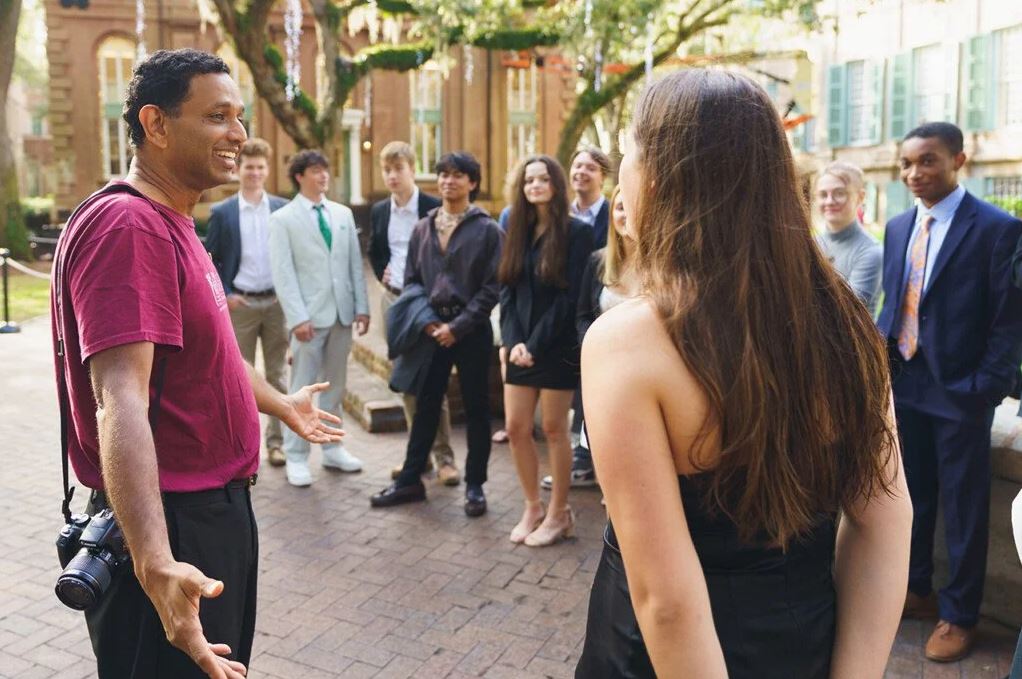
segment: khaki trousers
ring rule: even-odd
[[[442,401],[440,421],[437,432],[431,452],[436,469],[446,465],[455,466],[453,450],[450,445],[450,433],[451,429],[449,405],[446,395]],[[387,312],[397,297],[393,292],[381,285],[382,290],[381,301],[381,312],[382,326],[385,336]],[[406,423],[410,433],[416,410],[417,398],[410,394],[402,394]]]
[[[244,297],[246,303],[230,312],[231,320],[243,358],[251,364],[255,363],[257,342],[261,342],[264,365],[265,378],[275,388],[286,394],[284,375],[287,345],[287,333],[284,315],[276,296],[268,297]],[[277,418],[269,417],[265,428],[265,441],[267,449],[282,447],[281,423]]]

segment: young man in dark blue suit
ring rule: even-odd
[[[982,597],[986,567],[990,492],[990,432],[994,409],[1012,389],[1022,360],[1022,294],[1011,282],[1011,259],[1022,233],[1022,222],[963,190],[956,175],[966,161],[961,130],[949,123],[928,123],[910,132],[900,146],[901,177],[918,200],[918,206],[889,220],[885,233],[883,282],[884,302],[877,324],[888,340],[895,406],[905,468],[914,508],[911,559],[905,617],[928,617],[939,613],[939,621],[928,641],[925,655],[932,660],[951,663],[970,652]],[[939,501],[943,512],[950,570],[949,583],[935,598],[932,587],[934,533]]]
[[[243,358],[254,365],[257,341],[261,341],[267,381],[285,394],[284,372],[287,343],[287,333],[283,312],[275,295],[269,261],[269,215],[287,203],[286,199],[268,194],[263,188],[269,172],[270,145],[262,139],[251,138],[242,146],[238,167],[240,193],[214,205],[211,210],[205,247],[210,254],[226,294],[232,323]],[[280,422],[271,416],[266,426],[265,439],[269,463],[274,466],[282,466],[285,460]]]

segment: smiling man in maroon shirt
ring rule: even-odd
[[[128,178],[87,199],[67,226],[59,244],[56,271],[61,272],[53,305],[65,351],[55,364],[64,370],[71,412],[69,454],[79,481],[93,490],[88,513],[111,506],[126,538],[133,563],[116,571],[108,591],[86,614],[101,679],[155,677],[236,679],[245,675],[254,633],[258,540],[248,492],[257,469],[260,439],[257,409],[277,417],[305,438],[320,443],[340,440],[342,432],[323,423],[339,421],[312,406],[313,395],[327,385],[313,385],[287,397],[279,393],[242,360],[231,326],[225,295],[214,266],[195,233],[190,214],[203,191],[231,180],[245,135],[240,92],[220,58],[195,50],[158,51],[136,67],[123,108],[135,153]],[[155,427],[147,417],[162,373],[162,384]]]

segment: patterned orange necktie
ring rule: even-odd
[[[924,283],[928,244],[931,226],[935,220],[932,215],[928,215],[924,220],[922,227],[912,245],[909,263],[909,271],[903,303],[901,325],[898,337],[898,348],[900,353],[906,360],[910,360],[917,352],[918,344],[919,322],[918,312]]]

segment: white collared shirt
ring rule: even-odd
[[[260,203],[248,203],[239,191],[239,232],[241,243],[241,255],[238,273],[232,282],[232,286],[240,290],[250,292],[261,292],[274,288],[268,248],[270,207],[268,195],[264,190]]]
[[[417,186],[405,206],[398,206],[392,194],[390,204],[390,215],[387,230],[387,235],[390,252],[389,268],[390,272],[390,286],[399,289],[403,288],[408,248],[411,234],[418,219],[419,190]]]
[[[930,276],[941,247],[949,231],[951,223],[967,191],[959,184],[949,195],[930,208],[926,208],[921,202],[917,203],[916,218],[906,251],[903,278],[903,284],[908,278],[911,261],[912,246],[922,227],[927,217],[932,216],[934,220],[930,227],[930,231],[923,282],[923,291],[928,288]]]
[[[596,219],[606,199],[602,194],[595,203],[584,209],[580,209],[577,198],[571,205],[571,214],[575,217],[591,226],[594,226]]]
[[[324,196],[320,202],[314,202],[310,200],[302,194],[298,193],[295,198],[306,212],[311,223],[315,228],[315,232],[319,234],[319,218],[316,210],[317,206],[323,206],[322,214],[328,225],[332,228],[332,223],[331,214],[326,204],[326,199]]]

